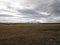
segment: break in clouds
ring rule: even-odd
[[[60,23],[60,0],[0,0],[0,23],[20,23],[33,22],[46,23]]]

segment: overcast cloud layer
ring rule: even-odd
[[[21,23],[30,22],[34,22],[47,23],[60,23],[60,0],[0,0],[0,23]]]

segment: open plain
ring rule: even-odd
[[[0,24],[0,45],[60,45],[60,24]]]

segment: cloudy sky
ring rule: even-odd
[[[58,0],[0,0],[0,23],[20,23],[33,22],[47,23],[60,23],[60,1]]]

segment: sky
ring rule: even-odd
[[[0,0],[0,23],[24,23],[29,22],[33,23],[34,22],[39,23],[37,22],[42,23],[60,23],[60,0]]]

